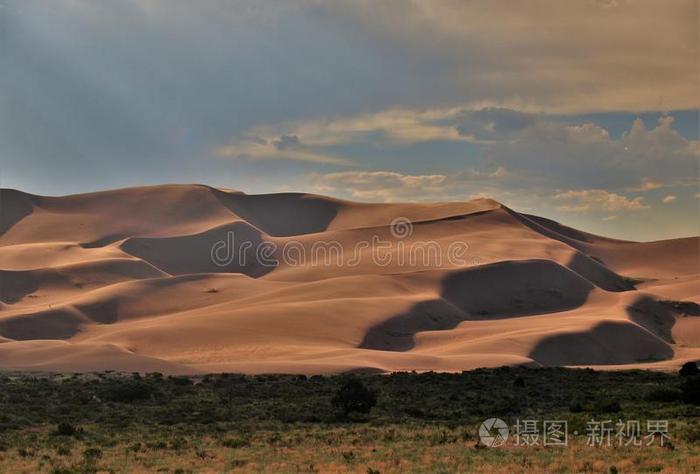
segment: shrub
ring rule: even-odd
[[[602,413],[616,413],[621,411],[621,407],[618,401],[601,401],[595,405],[595,411]]]
[[[173,384],[181,386],[189,386],[193,384],[192,380],[188,377],[182,376],[173,376],[169,377],[169,379]]]
[[[33,457],[34,456],[34,452],[32,450],[24,448],[18,448],[18,453],[20,457],[25,458]]]
[[[683,400],[687,403],[698,405],[700,405],[700,377],[691,377],[693,378],[688,378],[682,386]]]
[[[700,375],[700,369],[695,362],[686,362],[679,371],[679,375],[684,376],[695,376]]]
[[[60,436],[73,436],[79,431],[73,424],[62,422],[57,425],[56,429],[52,433],[53,435]]]
[[[83,455],[86,461],[93,461],[102,457],[102,450],[98,448],[87,448],[83,453]]]
[[[240,448],[250,446],[250,439],[246,437],[231,437],[223,440],[221,444],[225,447],[232,448]]]
[[[684,440],[694,444],[700,443],[700,425],[689,425],[681,432],[680,437]]]
[[[355,378],[350,378],[342,385],[331,401],[332,405],[337,409],[341,410],[344,417],[347,417],[353,413],[368,414],[372,408],[376,403],[376,393],[368,388],[359,380]]]
[[[56,453],[61,456],[67,456],[71,454],[71,451],[69,447],[65,446],[58,446],[56,449]]]
[[[659,388],[651,391],[645,397],[647,401],[666,402],[672,402],[676,401],[681,400],[683,395],[682,392],[676,389],[663,388]]]
[[[140,400],[149,399],[154,394],[151,386],[146,382],[140,380],[128,379],[124,379],[104,386],[101,398],[116,402],[128,403]]]

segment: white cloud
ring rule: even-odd
[[[618,139],[611,137],[607,130],[594,123],[570,125],[541,120],[507,140],[501,140],[485,146],[483,150],[484,157],[493,163],[505,166],[512,171],[555,186],[585,189],[648,190],[659,186],[662,182],[671,185],[696,185],[698,172],[698,142],[685,139],[672,128],[673,117],[663,116],[655,128],[647,129],[640,119],[635,120],[630,130]]]
[[[389,202],[396,201],[413,201],[424,200],[431,201],[465,199],[472,199],[477,193],[469,189],[469,184],[482,186],[484,183],[496,181],[507,176],[507,171],[500,167],[490,172],[484,172],[470,169],[451,175],[438,174],[424,175],[413,175],[387,171],[352,171],[312,175],[310,182],[313,190],[320,193],[326,193],[341,195],[360,200]]]
[[[635,192],[642,192],[660,188],[664,186],[662,183],[657,181],[652,178],[648,177],[642,177],[640,184],[637,186],[629,188],[628,191]]]
[[[339,145],[377,143],[386,146],[402,146],[435,141],[472,141],[472,137],[468,137],[458,131],[455,125],[457,115],[466,113],[463,107],[420,110],[392,108],[376,113],[324,119],[312,119],[262,125],[249,129],[226,145],[215,148],[214,152],[217,156],[229,158],[254,158],[283,159],[341,164],[348,164],[350,160],[325,153],[322,149]]]
[[[391,109],[376,113],[326,119],[306,120],[259,126],[249,130],[226,145],[215,150],[217,156],[281,159],[348,165],[352,161],[328,151],[333,146],[353,144],[379,144],[384,147],[403,146],[434,141],[452,142],[467,141],[482,145],[481,158],[493,168],[501,166],[544,187],[557,188],[565,187],[585,189],[596,188],[632,192],[653,190],[663,186],[693,185],[697,183],[699,141],[687,140],[673,128],[674,117],[662,115],[656,127],[648,129],[640,119],[634,120],[629,131],[618,138],[613,138],[606,129],[595,123],[587,122],[576,124],[556,122],[552,117],[490,106],[475,110],[463,107],[423,110]]]
[[[644,202],[643,197],[628,198],[628,197],[601,189],[590,189],[588,190],[571,190],[559,193],[553,196],[554,201],[562,204],[557,204],[557,209],[568,212],[578,212],[585,213],[593,211],[645,210],[650,208]]]
[[[665,204],[669,204],[674,202],[678,198],[674,195],[667,195],[662,199],[662,203]]]
[[[468,141],[455,128],[453,121],[456,115],[462,112],[463,108],[443,108],[423,110],[396,108],[393,108],[370,114],[361,114],[342,117],[300,120],[259,126],[247,131],[244,135],[260,137],[268,141],[274,140],[281,136],[295,136],[309,146],[323,147],[366,142],[371,139],[385,144],[402,145],[438,140],[457,141]]]
[[[300,142],[298,137],[294,135],[283,135],[269,140],[258,137],[245,137],[233,143],[217,147],[214,151],[215,155],[222,158],[257,160],[262,159],[275,159],[352,166],[352,160],[318,151]]]

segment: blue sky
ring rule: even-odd
[[[136,185],[175,182],[198,182],[250,192],[307,191],[364,201],[461,200],[487,195],[518,209],[606,235],[638,241],[700,234],[698,174],[700,85],[697,1],[582,0],[573,2],[438,1],[242,1],[128,0],[101,2],[82,0],[0,0],[0,185],[40,194],[65,194]]]

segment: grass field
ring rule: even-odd
[[[671,374],[639,371],[599,372],[588,370],[503,368],[465,372],[461,374],[409,373],[331,377],[213,375],[195,378],[125,375],[106,373],[83,375],[0,374],[0,472],[218,472],[241,471],[289,472],[531,472],[535,471],[598,472],[694,472],[700,464],[700,407],[695,379]],[[352,376],[376,395],[376,404],[369,414],[351,413],[346,417],[331,401]],[[507,422],[511,434],[503,446],[489,448],[480,441],[478,429],[482,421],[495,416]],[[543,421],[566,420],[568,433],[567,446],[543,446]],[[535,446],[516,446],[515,424],[517,420],[536,420],[538,432]],[[630,437],[616,438],[616,422],[640,422],[639,445],[619,446]],[[610,421],[612,428],[610,447],[605,442],[590,446],[592,422]],[[647,447],[647,423],[651,420],[669,422],[663,447],[658,437]]]

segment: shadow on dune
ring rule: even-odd
[[[260,257],[259,253],[264,243],[261,232],[246,222],[235,222],[213,228],[201,233],[181,236],[156,238],[136,237],[125,240],[120,246],[123,251],[142,260],[171,275],[180,275],[196,273],[241,273],[253,277],[260,277],[273,270],[275,265],[267,263],[269,259]]]
[[[441,298],[416,304],[406,313],[393,317],[370,329],[359,346],[361,348],[379,350],[408,351],[415,347],[414,337],[418,332],[453,329],[464,320],[489,320],[558,312],[577,308],[584,304],[594,286],[579,275],[554,262],[546,260],[527,260],[499,262],[452,273],[442,280]]]
[[[133,259],[121,258],[110,258],[55,267],[51,267],[29,270],[0,270],[0,301],[10,304],[15,303],[25,297],[46,288],[57,290],[79,291],[85,288],[93,289],[121,281],[150,278],[162,276],[162,272],[145,262]]]
[[[542,340],[533,348],[528,357],[545,366],[580,365],[613,365],[650,362],[672,358],[674,353],[671,346],[658,337],[633,323],[622,321],[606,321],[598,324],[589,330],[555,335]]]
[[[635,289],[633,285],[595,259],[580,252],[576,251],[569,262],[567,264],[567,268],[577,273],[600,288],[609,291],[615,292],[630,291]]]
[[[574,240],[579,242],[590,243],[599,237],[563,225],[553,220],[534,215],[517,213],[520,221],[532,229],[547,236],[571,245],[570,240]]]
[[[24,297],[35,292],[39,287],[39,281],[34,276],[33,271],[14,271],[0,270],[0,301],[7,304],[11,304],[20,300]]]
[[[656,336],[671,344],[675,343],[672,336],[672,329],[676,322],[676,315],[670,306],[655,300],[649,296],[643,296],[626,308],[626,312],[632,321],[643,327]]]
[[[325,231],[336,216],[341,203],[329,198],[297,193],[286,193],[262,195],[248,195],[240,193],[229,193],[212,188],[215,197],[226,207],[235,214],[269,235],[276,237],[286,237]]]
[[[85,304],[66,305],[33,313],[18,315],[0,320],[0,336],[15,340],[62,340],[69,339],[79,333],[82,326],[92,324],[112,324],[119,321],[119,300],[108,300]]]
[[[114,233],[92,241],[78,244],[83,248],[89,249],[92,248],[101,248],[128,237],[128,235],[123,233]]]
[[[82,326],[92,324],[113,324],[119,321],[119,301],[117,299],[84,304],[66,305],[33,313],[17,315],[0,320],[0,336],[19,341],[24,340],[62,340],[69,339],[79,333]]]
[[[98,301],[93,303],[78,305],[76,305],[78,309],[92,321],[101,324],[112,324],[119,321],[119,299],[110,299],[105,301]]]
[[[26,340],[68,339],[78,332],[81,325],[91,321],[75,309],[70,307],[57,308],[30,314],[17,316],[0,320],[0,336],[19,341]]]
[[[672,329],[676,322],[676,313],[672,307],[649,296],[642,296],[625,309],[631,321],[614,321],[602,322],[588,331],[556,335],[542,340],[531,352],[530,357],[544,365],[602,365],[638,363],[669,359],[673,357],[673,350],[670,344],[675,344],[672,334]]]
[[[461,322],[470,318],[463,311],[442,299],[436,299],[418,303],[405,313],[391,318],[372,328],[368,331],[358,348],[388,351],[409,351],[415,347],[414,337],[418,332],[453,329]]]
[[[4,234],[17,223],[32,213],[34,207],[30,196],[18,191],[11,189],[0,189],[0,235]]]

